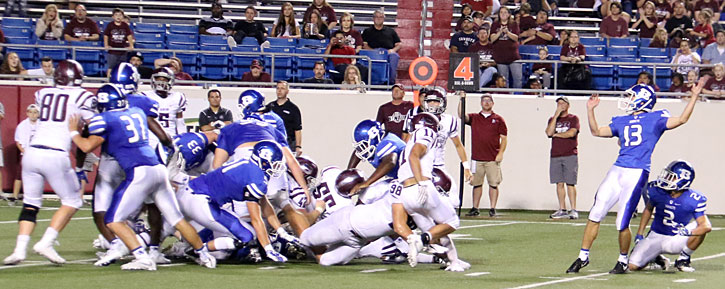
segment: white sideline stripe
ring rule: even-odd
[[[272,270],[277,269],[282,267],[280,266],[270,266],[266,267],[261,267],[257,269],[264,270]]]
[[[0,270],[17,268],[30,267],[49,265],[53,264],[53,263],[46,261],[44,262],[30,264],[12,265],[8,265],[0,266]],[[95,259],[86,259],[71,261],[66,262],[66,264],[77,264],[91,262],[98,260],[94,258]]]
[[[568,278],[538,283],[534,283],[532,284],[508,288],[511,289],[519,289],[532,288],[549,285],[579,280],[584,279],[588,279],[596,277],[604,276],[610,274],[607,272],[603,272],[605,273],[600,273]],[[694,258],[690,261],[696,261],[712,259],[721,257],[725,256],[725,252],[717,254],[698,258]]]
[[[93,217],[74,217],[76,218],[72,218],[71,221],[76,220],[86,220],[93,219]],[[19,221],[15,220],[10,220],[12,221],[0,221],[0,224],[15,224]],[[47,222],[51,220],[52,219],[38,219],[40,220],[36,220],[36,222]]]
[[[372,269],[359,271],[362,273],[368,273],[383,272],[388,270],[389,269],[380,268],[376,269]]]
[[[507,222],[505,223],[484,224],[476,225],[465,226],[461,226],[457,229],[477,228],[480,227],[501,226],[504,226],[514,224],[518,224],[518,222]]]
[[[696,281],[696,279],[676,279],[678,280],[673,280],[674,283],[687,283]]]
[[[545,224],[562,225],[581,226],[585,226],[587,223],[577,222],[573,222],[549,221],[515,221],[493,220],[461,220],[459,221],[480,222],[486,222],[496,224],[508,225],[513,224]],[[468,226],[462,226],[458,228],[460,229],[480,227],[486,227],[482,225],[470,225]],[[719,227],[713,227],[712,230],[717,231],[725,230],[725,228]],[[613,226],[616,224],[600,224],[600,226]]]
[[[183,266],[188,264],[186,263],[175,263],[171,264],[162,264],[156,266],[158,267],[168,267]]]
[[[487,275],[491,273],[489,272],[473,272],[475,273],[471,273],[465,274],[465,276],[476,277],[476,276]]]

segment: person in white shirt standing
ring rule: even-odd
[[[54,69],[53,62],[52,58],[46,56],[41,59],[41,68],[33,69],[29,69],[27,72],[28,75],[43,76],[37,79],[43,84],[47,84],[52,86],[54,84],[53,79]]]
[[[36,104],[32,104],[27,107],[26,112],[27,118],[17,125],[14,138],[21,158],[25,151],[25,150],[29,145],[38,127],[39,109]],[[21,165],[18,165],[13,186],[13,194],[8,203],[10,206],[14,206],[17,199],[18,199],[20,190],[22,185],[21,176]]]

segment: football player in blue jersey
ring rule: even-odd
[[[240,94],[238,101],[238,106],[242,119],[254,118],[268,123],[272,125],[286,137],[286,131],[284,123],[280,116],[270,110],[264,103],[264,95],[258,91],[251,89],[249,89]]]
[[[350,193],[353,195],[358,194],[362,190],[368,188],[383,177],[389,177],[379,185],[389,185],[389,181],[397,178],[399,165],[398,160],[405,148],[405,143],[396,135],[392,133],[386,133],[381,124],[373,120],[362,120],[355,128],[353,132],[353,140],[354,150],[348,163],[348,169],[357,167],[361,160],[369,162],[376,170],[363,182],[355,186]]]
[[[616,274],[626,273],[631,239],[630,220],[648,180],[652,153],[657,142],[665,131],[679,127],[689,120],[700,92],[709,77],[705,76],[692,90],[691,96],[681,116],[671,116],[667,110],[652,111],[657,99],[652,86],[641,84],[636,85],[626,91],[627,98],[620,100],[619,107],[627,112],[627,115],[613,117],[610,124],[602,127],[598,126],[594,111],[600,101],[598,95],[592,95],[588,101],[587,106],[589,128],[592,135],[605,138],[618,137],[620,147],[619,156],[598,188],[585,230],[579,256],[565,272],[576,273],[589,264],[589,250],[598,234],[600,223],[615,204],[619,203],[615,225],[619,233],[620,254],[615,266],[609,273]]]
[[[174,137],[174,142],[176,153],[171,157],[167,166],[172,184],[179,185],[185,184],[188,180],[188,176],[197,177],[211,170],[213,157],[213,153],[216,147],[215,143],[218,137],[219,130],[213,130],[202,132],[190,132],[181,134]]]
[[[690,188],[695,176],[694,168],[688,162],[681,160],[675,160],[663,169],[657,180],[649,183],[646,190],[649,195],[649,201],[642,216],[634,247],[629,262],[629,270],[641,270],[648,262],[661,254],[680,254],[675,263],[676,269],[686,272],[695,272],[690,265],[690,257],[693,253],[702,243],[707,235],[712,229],[709,219],[705,214],[707,198],[701,193]],[[654,220],[646,239],[643,235],[652,215],[654,210]],[[669,259],[661,258],[665,263],[664,268],[668,267]],[[694,218],[695,222],[691,222]]]
[[[192,180],[179,191],[179,200],[183,211],[188,218],[215,232],[225,232],[244,243],[250,242],[256,234],[260,245],[264,248],[268,258],[276,262],[285,262],[286,258],[272,248],[262,216],[263,207],[269,205],[266,196],[268,179],[284,173],[283,153],[281,147],[274,142],[265,140],[256,143],[253,147],[251,158],[234,161]],[[234,201],[245,202],[252,226],[251,230],[232,213],[221,208],[225,205]],[[221,247],[216,244],[209,249],[235,249],[227,247]]]
[[[212,269],[216,266],[216,261],[208,252],[206,247],[192,226],[185,221],[169,182],[166,169],[157,159],[148,143],[148,134],[145,113],[140,108],[134,107],[129,108],[124,94],[114,85],[105,85],[99,89],[97,96],[100,113],[91,118],[89,128],[91,135],[87,138],[81,137],[78,132],[79,120],[77,115],[70,119],[68,126],[73,141],[83,152],[89,152],[102,145],[104,151],[117,160],[119,166],[125,171],[125,179],[115,191],[104,220],[109,229],[125,244],[135,257],[134,261],[120,267],[125,270],[156,270],[156,263],[147,253],[136,238],[136,235],[126,222],[140,210],[145,200],[151,196],[166,220],[175,227],[200,255],[199,264]]]

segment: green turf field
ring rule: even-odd
[[[564,272],[578,254],[584,221],[548,220],[548,212],[503,212],[500,218],[464,219],[454,237],[461,257],[472,264],[472,268],[462,274],[439,270],[437,265],[420,265],[415,269],[406,265],[382,265],[376,259],[355,260],[351,265],[326,268],[307,262],[293,262],[280,265],[267,261],[257,265],[234,265],[220,264],[217,269],[206,269],[194,264],[173,264],[169,267],[160,266],[156,272],[122,272],[117,264],[104,268],[91,266],[96,254],[90,243],[98,235],[90,219],[90,211],[86,208],[79,212],[59,238],[61,246],[55,248],[70,263],[59,267],[49,264],[42,257],[29,252],[29,259],[20,266],[0,266],[0,283],[3,288],[173,288],[358,288],[450,288],[454,287],[475,288],[529,288],[538,287],[561,288],[676,288],[725,288],[725,232],[718,229],[725,226],[725,217],[710,217],[715,229],[693,256],[695,273],[667,273],[660,271],[639,272],[614,276],[605,273],[614,266],[617,256],[616,233],[612,225],[613,217],[607,218],[591,253],[591,264],[578,275],[568,275]],[[4,258],[12,252],[15,242],[19,207],[9,207],[3,202],[0,206],[0,257]],[[46,210],[39,214],[40,224],[32,237],[30,248],[40,238],[53,211]],[[58,202],[46,202],[50,206],[58,206]],[[639,218],[632,221],[638,225]]]

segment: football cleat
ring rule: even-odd
[[[570,211],[568,215],[569,219],[570,219],[574,220],[579,218],[579,215],[577,211],[573,210],[571,211]]]
[[[380,258],[383,264],[400,264],[406,261],[407,261],[407,254],[406,254],[399,252],[395,252],[394,254],[384,255]]]
[[[628,272],[628,265],[625,263],[621,262],[617,262],[612,270],[609,271],[609,274],[624,274]]]
[[[63,264],[67,261],[59,255],[53,248],[53,244],[48,244],[39,242],[34,245],[33,250],[40,255],[46,258],[53,263],[58,264]]]
[[[468,213],[465,215],[471,217],[475,216],[479,216],[480,214],[479,210],[477,208],[474,208],[470,209]]]
[[[684,272],[689,272],[687,273],[695,272],[695,269],[692,267],[690,265],[691,260],[689,259],[683,259],[679,260],[676,260],[675,265],[675,266],[679,271]]]
[[[569,217],[569,216],[566,212],[566,211],[560,209],[550,215],[550,218],[553,219],[560,219]]]
[[[455,261],[457,263],[463,268],[466,270],[470,269],[471,267],[471,265],[467,262],[466,262],[461,259],[459,259]]]
[[[24,253],[12,252],[14,253],[4,259],[4,265],[16,265],[20,263],[25,260],[26,257]]]
[[[156,265],[153,260],[149,257],[145,257],[141,258],[137,258],[131,262],[125,264],[121,266],[122,271],[123,270],[140,270],[155,271],[156,269]]]
[[[158,250],[149,250],[149,254],[156,264],[169,264],[172,262],[167,258],[165,257],[163,253],[162,253]]]
[[[566,271],[566,273],[579,273],[580,269],[585,267],[589,264],[589,260],[582,260],[578,258],[572,263],[572,264]]]
[[[450,265],[446,267],[445,271],[458,272],[462,272],[466,270],[458,263],[454,261]]]
[[[661,254],[657,256],[653,262],[653,264],[659,267],[656,269],[667,270],[668,270],[671,264],[671,260],[665,256]]]
[[[258,248],[251,248],[249,253],[245,260],[247,260],[252,263],[259,263],[263,261],[261,254]]]
[[[441,246],[437,244],[430,244],[424,248],[423,252],[430,254],[444,254],[448,252],[449,250],[448,248]]]
[[[114,263],[125,255],[124,252],[119,251],[121,250],[109,249],[103,256],[99,256],[99,260],[94,263],[94,266],[102,267],[105,266],[109,266],[109,265]]]
[[[496,217],[498,216],[495,209],[493,208],[492,207],[489,211],[489,216],[492,217]]]
[[[108,250],[110,247],[110,242],[107,241],[103,236],[104,235],[99,234],[97,238],[93,240],[93,246],[95,249],[104,250]]]
[[[212,256],[211,256],[206,248],[204,248],[204,249],[198,252],[199,256],[199,258],[195,260],[198,264],[204,267],[214,269],[212,268],[216,268],[216,259]]]
[[[407,239],[407,242],[409,246],[409,250],[407,258],[410,266],[412,267],[416,267],[418,262],[417,257],[418,257],[418,253],[423,250],[423,244],[420,235],[414,234],[410,234]]]

